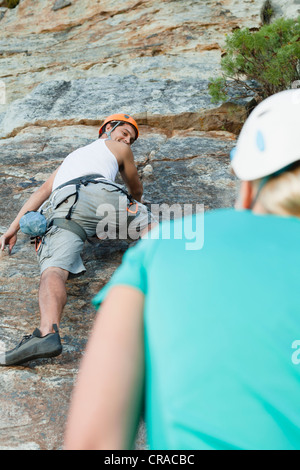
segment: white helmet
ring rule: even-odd
[[[294,89],[281,92],[270,97],[259,104],[252,112],[245,123],[237,141],[237,146],[231,151],[232,167],[237,177],[242,180],[246,181],[250,181],[271,175],[297,161],[300,160],[300,89]]]

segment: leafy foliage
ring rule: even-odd
[[[16,7],[19,4],[20,0],[7,0],[5,1],[3,6],[4,6],[11,9]]]
[[[209,90],[213,102],[223,101],[227,100],[229,88],[233,91],[236,97],[245,97],[255,93],[262,99],[283,90],[290,88],[293,81],[300,80],[300,15],[297,20],[281,18],[269,25],[264,25],[257,31],[253,32],[247,28],[234,31],[232,35],[226,37],[226,52],[221,62],[223,75],[215,79],[210,78]]]

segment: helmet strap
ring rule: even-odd
[[[112,140],[111,138],[111,134],[121,123],[121,121],[118,121],[114,127],[109,131],[105,131],[105,132],[107,136],[108,140]]]
[[[265,177],[261,179],[257,192],[251,204],[251,208],[252,210],[258,200],[259,196],[260,196],[261,192],[265,186],[271,179],[275,178],[288,171],[293,167],[293,164],[291,164],[287,166],[270,175],[266,176]]]
[[[271,178],[271,176],[267,176],[263,178],[262,178],[259,185],[257,192],[251,204],[251,205],[250,209],[252,210],[256,204],[260,195],[260,194],[262,190]]]

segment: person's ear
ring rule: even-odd
[[[111,123],[107,123],[105,129],[105,134],[106,132],[106,131],[110,131],[112,128],[112,127]]]
[[[254,196],[254,191],[252,183],[248,181],[244,181],[241,183],[240,190],[240,203],[242,208],[245,209],[250,209],[252,206],[252,204]]]

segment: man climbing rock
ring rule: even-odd
[[[131,116],[124,114],[114,114],[106,119],[100,128],[98,140],[69,154],[60,166],[36,192],[32,194],[6,232],[0,239],[0,249],[3,251],[7,245],[10,254],[17,240],[17,235],[25,215],[29,217],[41,213],[46,219],[46,232],[40,237],[36,237],[36,249],[41,272],[41,278],[39,292],[40,326],[30,335],[26,335],[15,348],[0,355],[0,365],[5,366],[18,365],[38,358],[53,357],[62,353],[62,347],[58,329],[67,299],[66,282],[69,277],[74,277],[84,273],[85,269],[81,258],[81,254],[85,240],[96,235],[100,238],[111,238],[103,227],[109,225],[110,234],[123,233],[123,238],[135,239],[148,229],[153,221],[152,215],[142,201],[143,187],[138,175],[131,147],[140,134],[136,121]],[[114,182],[119,171],[130,193]]]

